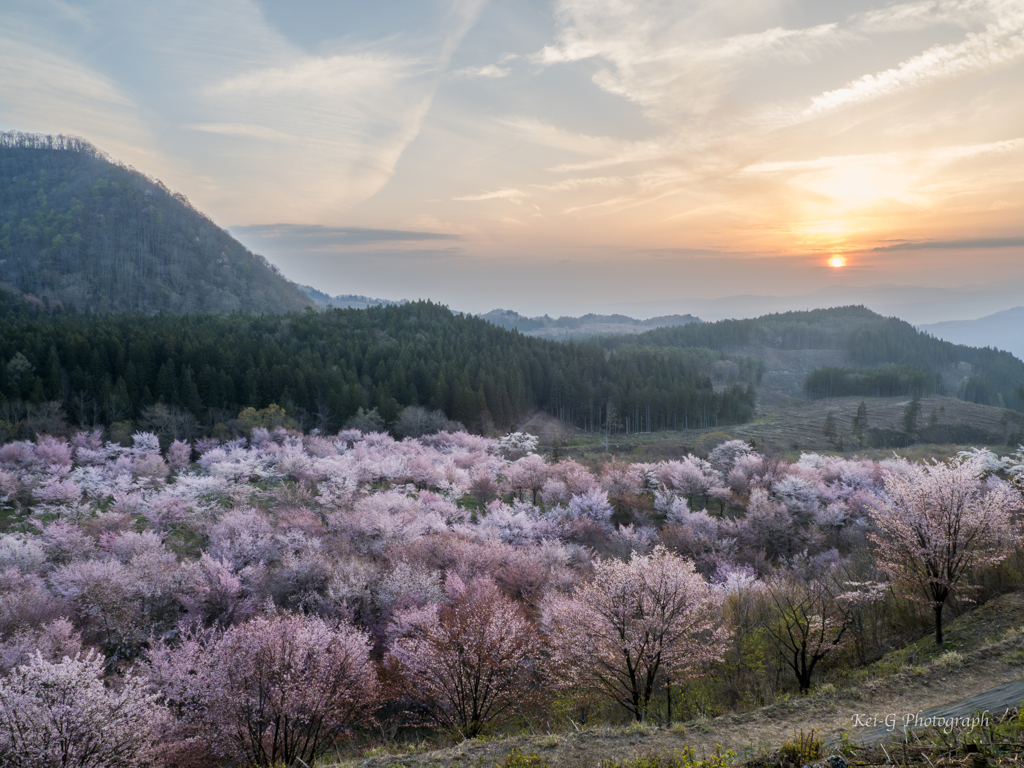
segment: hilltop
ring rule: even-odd
[[[947,395],[969,402],[1024,412],[1024,362],[1005,351],[954,344],[924,333],[899,318],[885,317],[859,305],[818,310],[764,315],[753,319],[695,323],[673,328],[659,328],[639,335],[606,337],[599,342],[608,351],[641,346],[686,356],[723,384],[748,379],[759,385],[759,407],[775,408],[808,398],[816,400],[838,397],[901,397]]]
[[[637,334],[656,328],[671,327],[700,322],[699,318],[689,314],[664,316],[641,320],[619,314],[604,315],[588,314],[578,317],[563,316],[556,319],[546,315],[538,317],[527,317],[511,310],[495,309],[479,317],[500,327],[520,331],[524,335],[555,340],[583,339],[598,336],[621,334]]]
[[[254,254],[190,204],[187,198],[139,172],[115,162],[91,144],[75,138],[12,133],[0,133],[0,285],[25,296],[29,301],[51,307],[63,306],[103,313],[120,312],[153,313],[221,312],[276,313],[300,310],[314,303],[261,256]]]

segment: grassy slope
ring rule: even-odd
[[[848,684],[837,689],[829,687],[803,698],[793,698],[746,713],[732,714],[665,727],[637,726],[623,728],[601,727],[572,732],[469,741],[439,750],[385,754],[324,765],[346,765],[352,768],[431,768],[445,766],[499,766],[514,749],[525,755],[538,755],[554,768],[595,764],[605,761],[622,762],[653,753],[665,753],[691,746],[699,756],[712,754],[721,747],[735,751],[741,760],[759,754],[802,732],[814,730],[827,739],[837,740],[844,733],[856,738],[858,734],[851,724],[854,713],[889,714],[913,713],[937,705],[951,703],[1002,684],[1024,678],[1024,593],[1012,593],[995,599],[949,624],[945,649],[957,650],[957,654],[943,655],[930,636],[890,654],[872,666],[852,673]]]
[[[861,400],[867,405],[869,428],[899,430],[909,398],[837,398],[829,400],[797,401],[762,412],[751,423],[712,429],[609,436],[606,453],[604,436],[574,431],[542,413],[521,428],[540,436],[541,451],[550,452],[557,442],[560,456],[571,456],[588,465],[598,465],[610,455],[629,461],[654,461],[677,458],[688,452],[705,454],[718,444],[729,439],[752,440],[759,451],[796,461],[802,452],[838,453],[837,447],[824,436],[823,430],[827,414],[832,411],[846,455],[857,455],[875,459],[889,458],[895,453],[913,459],[928,457],[947,457],[968,446],[988,445],[998,452],[1006,450],[1007,436],[1015,435],[1021,415],[1004,409],[970,403],[947,397],[935,396],[922,399],[918,425],[922,432],[922,442],[903,448],[880,448],[860,447],[850,431],[850,423]],[[928,428],[928,421],[934,411],[938,428]],[[959,432],[971,439],[953,440]]]

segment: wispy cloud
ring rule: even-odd
[[[456,201],[482,201],[499,199],[508,200],[511,202],[519,203],[524,196],[524,193],[517,189],[503,189],[499,190],[491,191],[476,194],[452,198]]]
[[[325,56],[298,56],[286,65],[253,70],[231,77],[208,89],[214,96],[258,94],[262,99],[281,95],[312,94],[319,97],[332,96],[365,98],[366,94],[382,87],[393,85],[394,81],[423,73],[431,69],[433,62],[413,59],[405,59],[379,52]]]
[[[824,170],[840,167],[890,166],[903,160],[911,160],[917,163],[924,161],[939,163],[965,159],[990,154],[1014,153],[1024,150],[1024,138],[1018,138],[980,144],[947,146],[930,148],[915,153],[911,159],[904,153],[896,152],[838,156],[825,156],[808,160],[790,161],[764,162],[747,166],[743,172],[754,174],[763,173],[767,174]]]
[[[860,77],[842,88],[826,92],[813,98],[805,114],[812,115],[835,109],[892,96],[910,89],[916,89],[986,71],[1011,63],[1024,57],[1024,9],[1004,15],[998,24],[990,24],[981,32],[968,34],[964,40],[955,44],[934,46],[892,68]]]
[[[471,67],[464,67],[451,72],[451,77],[458,78],[480,78],[493,79],[504,78],[510,74],[511,69],[507,67],[502,67],[495,64],[487,64],[487,65]]]
[[[1003,238],[982,238],[959,240],[937,241],[909,241],[879,246],[869,250],[878,252],[924,250],[939,249],[943,250],[954,249],[981,249],[1019,247],[1024,247],[1024,237],[1007,237]]]
[[[288,134],[263,126],[231,123],[184,124],[185,129],[224,135],[256,138],[276,142],[296,142],[297,136]]]
[[[391,178],[400,155],[418,134],[453,51],[479,14],[482,0],[450,0],[440,11],[439,29],[397,37],[334,40],[321,51],[305,50],[272,25],[257,0],[206,3],[199,0],[169,0],[156,6],[124,0],[88,5],[88,14],[59,13],[60,9],[16,3],[9,18],[0,13],[0,29],[17,30],[17,40],[35,40],[35,46],[5,40],[0,47],[0,95],[19,91],[3,101],[40,119],[19,119],[19,127],[36,128],[57,111],[45,101],[60,102],[88,104],[96,119],[73,119],[82,134],[126,161],[144,167],[145,146],[126,152],[117,137],[126,121],[149,127],[148,143],[171,153],[187,148],[186,157],[148,166],[220,219],[257,220],[270,213],[311,222],[334,218],[379,191]],[[74,32],[53,30],[52,18],[63,15],[76,25]],[[0,121],[20,116],[9,107],[0,106]],[[121,119],[126,109],[133,109],[132,120]],[[241,137],[260,143],[230,141]],[[49,130],[68,129],[51,123]]]
[[[273,243],[277,246],[302,250],[322,250],[326,248],[361,246],[378,243],[415,242],[463,239],[461,235],[456,234],[390,229],[378,229],[359,227],[337,227],[282,223],[263,225],[251,225],[232,227],[231,231],[239,237]]]
[[[994,6],[1002,5],[1011,8],[1010,4],[988,0],[921,0],[917,2],[898,3],[881,8],[876,8],[852,15],[850,25],[863,33],[888,33],[924,30],[940,26],[967,28],[991,20]]]
[[[670,121],[682,115],[708,114],[728,99],[739,72],[770,60],[807,61],[840,43],[850,34],[833,22],[802,29],[775,27],[756,32],[723,35],[721,25],[706,20],[692,5],[673,3],[643,3],[627,0],[562,0],[558,8],[563,27],[558,44],[546,46],[530,58],[541,67],[596,59],[606,64],[593,75],[593,82],[602,89],[641,105],[651,117]]]

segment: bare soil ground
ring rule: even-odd
[[[513,749],[527,755],[537,755],[556,768],[595,765],[603,761],[623,761],[654,753],[667,753],[690,746],[700,757],[727,748],[743,758],[762,753],[799,733],[814,730],[825,739],[838,740],[843,733],[858,741],[871,729],[857,725],[857,716],[883,719],[891,714],[897,717],[955,703],[1005,684],[1024,681],[1024,593],[1013,593],[996,599],[956,620],[947,629],[947,647],[960,647],[958,653],[940,655],[927,637],[902,652],[903,666],[893,670],[891,659],[851,675],[851,682],[844,687],[784,701],[746,713],[732,714],[665,727],[595,728],[563,733],[468,741],[443,749],[382,755],[344,762],[351,768],[438,768],[452,766],[487,768],[501,764]]]

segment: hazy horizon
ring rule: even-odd
[[[13,0],[0,13],[0,129],[79,135],[174,189],[293,279],[332,294],[432,299],[472,313],[502,307],[528,314],[568,314],[652,305],[680,306],[740,295],[802,297],[824,290],[886,306],[903,306],[875,286],[920,286],[933,295],[905,302],[927,322],[943,319],[924,307],[955,299],[948,319],[977,317],[1015,305],[993,282],[1024,280],[1024,102],[1024,6],[1011,0],[909,0],[905,2],[665,2],[556,0],[505,4],[463,0],[386,3],[170,0],[157,7],[117,0]],[[984,287],[977,296],[961,297],[969,283]]]

